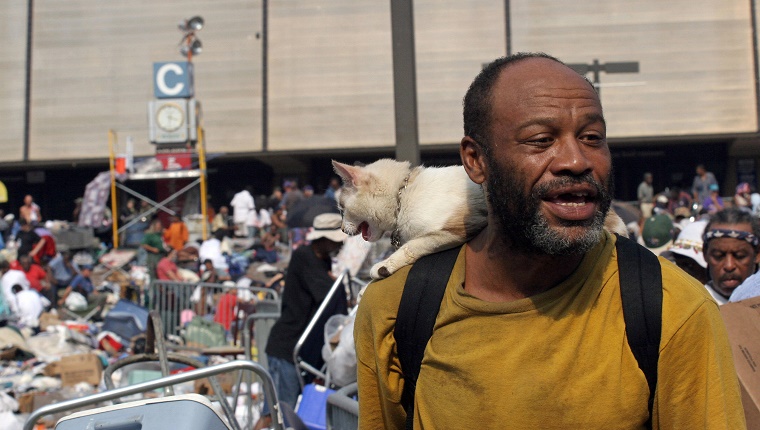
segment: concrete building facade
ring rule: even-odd
[[[0,2],[0,179],[7,183],[12,199],[20,201],[25,193],[46,194],[59,187],[62,195],[78,194],[97,171],[107,170],[108,130],[116,132],[120,150],[131,137],[137,157],[155,155],[155,146],[148,141],[147,103],[153,99],[152,63],[180,60],[178,21],[199,14],[206,24],[198,34],[204,51],[193,58],[196,98],[200,103],[208,153],[220,155],[210,161],[209,183],[215,199],[222,204],[228,189],[251,183],[264,194],[287,176],[321,187],[329,180],[331,157],[350,163],[394,155],[393,51],[390,2],[367,0],[295,0],[284,2],[253,0],[188,0],[103,2],[96,0],[32,0]],[[418,126],[422,161],[426,164],[457,163],[457,145],[462,134],[461,98],[482,65],[509,52],[542,51],[574,64],[637,62],[637,73],[599,73],[598,79],[616,171],[617,197],[632,200],[643,170],[654,172],[655,188],[690,184],[697,163],[703,163],[718,176],[726,196],[737,182],[745,179],[758,188],[758,61],[757,8],[754,0],[600,1],[414,0],[414,17]],[[71,201],[46,201],[54,215],[67,212]],[[266,30],[266,63],[261,54]]]

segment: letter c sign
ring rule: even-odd
[[[163,62],[163,63],[153,63],[154,74],[154,94],[156,98],[180,98],[193,96],[193,87],[192,64],[188,62]]]

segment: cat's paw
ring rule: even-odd
[[[384,261],[374,265],[371,269],[370,274],[371,278],[376,280],[386,278],[392,274],[386,266]]]

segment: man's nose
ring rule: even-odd
[[[725,262],[723,267],[724,271],[729,272],[735,271],[737,267],[736,260],[733,256],[727,254]]]
[[[552,164],[552,169],[555,174],[565,174],[569,173],[573,175],[581,175],[592,170],[593,165],[585,152],[583,144],[577,141],[576,136],[565,136],[560,140],[555,157]]]

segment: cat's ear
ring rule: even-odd
[[[361,168],[360,167],[352,166],[338,162],[334,160],[332,162],[335,172],[342,178],[344,186],[353,186],[357,181],[361,174],[360,172]]]

